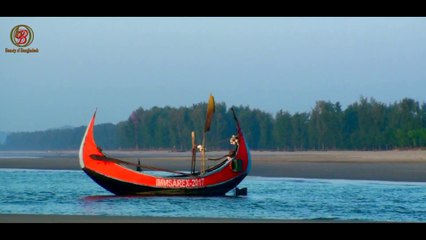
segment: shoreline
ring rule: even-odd
[[[286,152],[260,151],[251,151],[252,159],[252,169],[249,175],[253,176],[276,177],[334,179],[363,180],[399,181],[418,182],[426,182],[426,150],[407,150],[401,151],[393,150],[391,151],[326,151]],[[43,169],[57,169],[80,170],[77,150],[72,151],[0,151],[0,168]],[[107,155],[116,157],[135,163],[140,159],[142,164],[149,165],[175,170],[190,170],[190,152],[146,151],[104,151]],[[209,152],[208,156],[215,157],[224,155],[225,151],[220,152]]]

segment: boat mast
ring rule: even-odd
[[[206,135],[204,131],[203,133],[202,148],[201,150],[202,154],[202,158],[201,171],[202,176],[205,172],[205,135]]]

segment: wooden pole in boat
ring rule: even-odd
[[[205,172],[205,135],[206,135],[204,131],[203,134],[202,147],[201,151],[202,155],[202,159],[201,174],[204,174]]]
[[[196,153],[195,136],[195,132],[193,131],[191,132],[192,142],[192,156],[191,169],[191,173],[194,174],[195,172],[196,157]]]

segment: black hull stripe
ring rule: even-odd
[[[115,179],[107,177],[89,169],[83,167],[83,171],[93,180],[98,184],[110,192],[116,195],[122,196],[137,195],[175,195],[198,196],[223,196],[229,191],[234,188],[245,178],[246,174],[243,174],[229,181],[219,184],[202,188],[191,189],[181,188],[159,188],[146,186],[125,182]]]

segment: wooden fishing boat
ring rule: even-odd
[[[251,167],[251,158],[249,148],[237,118],[233,109],[232,110],[236,126],[236,134],[231,136],[231,142],[235,147],[234,154],[224,159],[212,167],[206,169],[204,148],[205,144],[205,134],[203,136],[203,144],[201,148],[203,159],[200,170],[195,172],[195,154],[197,147],[194,143],[194,134],[193,137],[192,160],[191,171],[186,172],[180,171],[175,171],[159,168],[152,166],[146,166],[129,162],[108,156],[96,145],[94,135],[94,129],[96,110],[90,121],[83,138],[79,153],[79,160],[82,170],[92,179],[101,186],[112,193],[118,195],[183,195],[196,196],[222,196],[233,189],[238,190],[237,185],[249,174]],[[204,133],[208,131],[210,127],[210,123],[214,110],[214,100],[209,102],[205,128]],[[161,175],[149,173],[146,171],[138,171],[133,167],[145,168],[166,173]],[[127,167],[128,164],[134,168]]]

